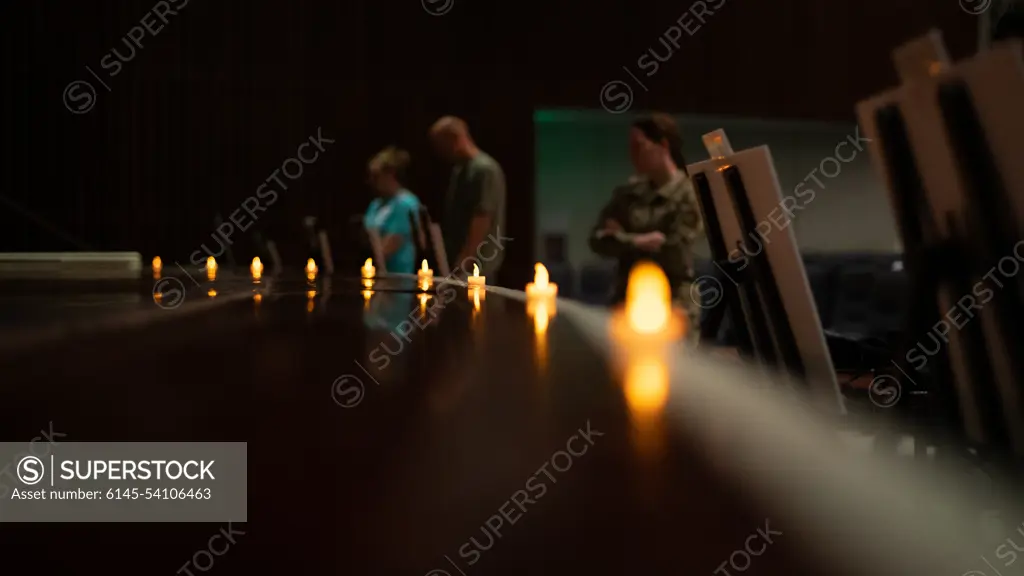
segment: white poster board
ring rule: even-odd
[[[858,119],[865,134],[872,142],[868,145],[872,162],[885,183],[895,213],[899,199],[894,196],[895,184],[889,172],[876,116],[881,109],[894,104],[901,113],[921,181],[939,237],[926,239],[933,242],[948,237],[950,232],[947,217],[950,213],[961,229],[968,223],[963,211],[967,192],[937,96],[941,85],[958,79],[966,82],[995,163],[1007,191],[1016,222],[1024,222],[1024,165],[1020,161],[1024,143],[1024,63],[1018,41],[996,44],[994,48],[953,65],[950,61],[940,34],[933,31],[896,49],[892,54],[902,82],[899,86],[860,102],[857,107]],[[985,306],[980,312],[984,334],[989,343],[988,352],[1011,440],[1017,453],[1024,454],[1024,404],[1019,383],[1012,380],[1007,350],[1014,354],[1020,343],[999,343],[995,306]],[[954,328],[945,335],[949,340],[949,356],[965,429],[972,440],[983,443],[988,441],[980,410],[979,397],[964,355],[964,333]],[[955,310],[963,294],[943,289],[939,294],[940,311]]]
[[[704,139],[713,158],[687,166],[690,175],[703,174],[708,178],[715,206],[704,208],[716,210],[731,261],[739,261],[743,256],[736,246],[745,239],[723,172],[726,167],[735,166],[741,173],[751,209],[766,241],[749,243],[755,246],[761,244],[773,273],[810,389],[823,405],[840,413],[844,412],[843,401],[818,313],[791,225],[792,216],[787,216],[783,197],[769,148],[765,146],[733,152],[723,131],[715,131]],[[760,254],[752,249],[752,255]]]

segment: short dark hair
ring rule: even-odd
[[[647,139],[660,144],[664,141],[667,145],[672,159],[680,170],[686,171],[686,161],[682,151],[682,140],[678,126],[674,118],[668,114],[658,112],[639,118],[633,122],[632,126],[642,132]]]

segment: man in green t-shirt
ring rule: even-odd
[[[476,146],[464,121],[448,115],[437,121],[430,130],[431,141],[439,155],[453,166],[449,187],[445,199],[442,229],[446,254],[453,272],[462,275],[471,275],[474,261],[479,265],[481,275],[494,278],[504,260],[505,240],[511,240],[500,235],[505,225],[506,190],[505,177],[501,167],[494,159]]]

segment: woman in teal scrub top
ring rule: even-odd
[[[376,229],[382,241],[387,272],[411,274],[416,271],[413,221],[418,221],[419,201],[415,195],[404,187],[403,183],[410,160],[408,152],[393,147],[389,147],[377,154],[369,163],[369,181],[378,195],[370,204],[364,219],[366,229]]]

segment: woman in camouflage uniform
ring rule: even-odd
[[[673,289],[675,305],[686,310],[690,321],[688,336],[695,342],[699,334],[700,306],[691,296],[691,286],[694,281],[693,246],[704,234],[697,197],[687,174],[680,134],[675,120],[667,114],[654,114],[635,121],[630,129],[630,149],[635,175],[628,183],[616,188],[610,201],[602,210],[590,236],[590,248],[599,255],[616,258],[618,266],[613,304],[624,301],[628,274],[638,261],[649,260],[662,267]]]

